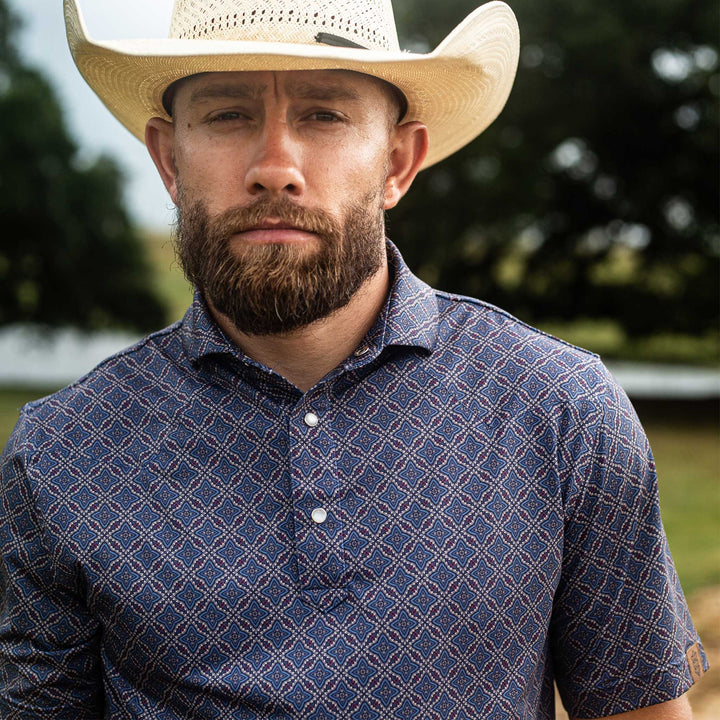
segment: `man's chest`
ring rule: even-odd
[[[112,669],[138,687],[163,687],[179,700],[209,687],[222,702],[259,693],[268,702],[291,702],[297,686],[296,700],[341,709],[354,699],[403,687],[411,704],[441,702],[443,686],[448,703],[468,703],[464,693],[479,693],[478,679],[495,675],[503,687],[515,677],[542,675],[552,601],[560,574],[563,524],[556,451],[551,429],[531,414],[510,420],[449,396],[438,398],[399,387],[382,397],[358,397],[352,405],[332,403],[329,397],[309,397],[282,415],[241,402],[226,408],[199,405],[170,424],[147,421],[127,430],[123,453],[97,461],[78,455],[72,463],[85,479],[48,500],[47,515],[87,581],[87,602],[103,627],[102,646]]]

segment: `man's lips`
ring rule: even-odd
[[[278,243],[288,243],[307,242],[316,237],[315,233],[305,229],[280,220],[268,219],[237,232],[237,235],[241,236],[244,241],[257,244]]]

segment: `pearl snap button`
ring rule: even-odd
[[[312,511],[311,516],[312,520],[317,524],[323,524],[327,519],[327,511],[323,508],[317,508]]]
[[[361,357],[366,354],[369,350],[369,346],[361,346],[355,350],[354,355],[356,357]]]
[[[319,418],[316,414],[312,412],[308,412],[304,417],[304,421],[307,426],[313,428],[317,426],[319,422]]]

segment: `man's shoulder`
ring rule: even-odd
[[[466,397],[506,418],[541,417],[550,422],[589,428],[635,422],[633,411],[626,395],[597,354],[578,347],[531,326],[502,309],[481,300],[442,292],[437,294],[439,314],[439,329],[435,363],[440,372],[457,384]]]
[[[177,362],[182,351],[179,329],[180,323],[176,323],[166,328],[148,335],[137,342],[109,356],[91,370],[72,383],[49,395],[27,403],[21,410],[19,419],[9,445],[24,445],[26,450],[33,451],[60,434],[66,435],[81,426],[89,426],[105,417],[111,409],[131,404],[162,383],[162,379]]]
[[[464,387],[473,387],[473,392],[494,397],[503,405],[522,400],[523,404],[551,414],[564,411],[574,414],[581,408],[600,416],[617,408],[626,408],[628,403],[624,393],[598,355],[529,325],[506,311],[482,300],[444,292],[436,292],[439,314],[438,361],[443,367],[452,368],[454,374],[462,378]]]
[[[542,358],[550,360],[562,358],[569,362],[595,366],[601,362],[598,355],[534,327],[491,303],[470,297],[436,290],[441,322],[451,330],[455,341],[460,340],[460,347],[471,347],[477,352],[489,347],[515,360],[538,362],[538,352]]]

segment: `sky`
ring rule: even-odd
[[[63,108],[70,133],[83,154],[91,156],[101,153],[110,154],[120,165],[126,176],[126,202],[131,215],[139,227],[157,230],[167,229],[173,219],[173,207],[143,144],[134,137],[112,116],[86,84],[75,67],[67,46],[61,0],[5,0],[22,21],[23,25],[17,45],[26,62],[41,70],[54,86]],[[167,38],[173,0],[79,0],[90,36],[96,40],[131,38]]]

